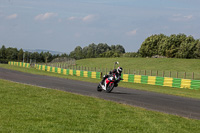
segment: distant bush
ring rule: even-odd
[[[119,45],[112,45],[110,46],[105,43],[100,43],[97,45],[93,43],[83,48],[81,46],[77,46],[74,50],[74,51],[71,52],[69,56],[72,58],[77,59],[90,58],[107,57],[120,57],[121,55],[121,54],[125,53],[125,50],[123,46],[118,44]]]
[[[0,64],[8,64],[8,60],[6,59],[0,59]]]
[[[125,53],[121,56],[124,57],[140,57],[139,53],[137,52],[128,52],[126,53]]]
[[[184,34],[179,34],[177,35],[173,34],[169,36],[162,34],[157,35],[155,34],[145,39],[145,40],[142,44],[139,50],[140,55],[143,57],[151,57],[155,55],[164,56],[170,58],[189,58],[187,59],[194,58],[200,58],[200,41],[199,39],[195,40],[192,36],[187,36]]]

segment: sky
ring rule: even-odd
[[[0,0],[0,48],[4,44],[6,48],[10,47],[35,50],[33,49],[40,49],[57,51],[66,53],[70,53],[77,46],[85,47],[93,43],[97,44],[101,43],[105,43],[110,46],[119,44],[123,46],[127,52],[137,52],[144,40],[148,37],[155,34],[164,34],[168,36],[181,33],[186,34],[187,36],[191,35],[196,39],[200,39],[200,0]]]

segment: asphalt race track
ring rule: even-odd
[[[65,91],[80,94],[99,98],[113,101],[140,107],[155,111],[164,112],[170,114],[180,115],[181,116],[200,120],[200,100],[180,97],[162,94],[150,92],[131,89],[119,87],[115,88],[114,89],[112,93],[99,92],[98,93],[96,89],[97,85],[98,84],[85,82],[66,79],[37,75],[30,74],[6,69],[2,68],[0,68],[0,79],[10,80],[11,81],[28,84],[43,87],[62,90]]]

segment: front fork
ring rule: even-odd
[[[102,89],[105,90],[106,90],[107,87],[106,80],[104,81],[104,85],[101,85]]]

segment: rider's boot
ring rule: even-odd
[[[108,75],[104,75],[102,80],[100,84],[103,85],[104,85],[104,82],[107,76]]]
[[[104,79],[103,79],[100,84],[103,85],[104,85]]]

